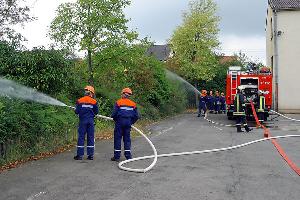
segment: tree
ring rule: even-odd
[[[78,0],[74,3],[66,3],[60,5],[57,11],[57,15],[51,24],[50,29],[50,34],[51,38],[60,43],[64,47],[73,50],[79,49],[87,51],[88,57],[88,61],[89,83],[93,85],[93,78],[92,57],[95,52],[100,51],[110,46],[116,45],[123,42],[132,41],[138,36],[133,32],[128,32],[126,24],[128,20],[124,16],[123,8],[130,4],[130,0]]]
[[[177,28],[174,32],[170,42],[172,50],[175,52],[175,63],[178,63],[180,74],[191,81],[210,80],[214,77],[215,73],[214,69],[218,64],[214,51],[219,45],[218,38],[217,40],[219,18],[216,14],[216,3],[212,0],[195,0],[190,2],[189,11],[183,14],[183,24]]]
[[[0,3],[0,40],[4,41],[8,41],[14,45],[18,45],[20,41],[24,40],[24,39],[19,32],[18,34],[12,27],[14,25],[19,24],[24,25],[25,22],[29,22],[35,18],[30,17],[29,12],[30,11],[29,7],[25,6],[19,6],[20,0],[1,0]]]

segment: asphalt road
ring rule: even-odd
[[[74,151],[68,152],[43,160],[28,163],[18,168],[0,174],[0,200],[101,200],[141,200],[145,199],[166,200],[226,200],[300,200],[300,177],[288,166],[275,149],[271,142],[258,143],[241,149],[231,151],[198,155],[185,156],[159,159],[157,164],[150,172],[143,174],[132,173],[119,170],[116,163],[109,161],[113,151],[113,141],[101,141],[96,144],[95,161],[73,161]],[[159,154],[210,149],[231,146],[262,138],[263,134],[262,129],[256,129],[250,133],[236,133],[234,127],[214,126],[202,118],[197,118],[195,114],[184,114],[149,127],[150,137],[157,149]],[[298,134],[299,124],[284,120],[272,121],[271,132],[273,136],[279,135]],[[300,138],[278,140],[289,156],[296,164],[300,165]],[[133,152],[135,157],[153,154],[150,147],[143,138],[136,138],[133,142]],[[223,124],[234,123],[227,121],[225,115],[209,115],[210,119]],[[149,160],[130,163],[129,166],[139,168],[148,166],[152,162]]]

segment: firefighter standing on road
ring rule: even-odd
[[[237,132],[243,132],[241,126],[242,128],[242,124],[247,132],[253,130],[249,128],[246,121],[245,110],[245,98],[243,94],[241,92],[241,88],[237,88],[237,93],[234,100],[234,110],[233,114],[236,118],[236,122]]]
[[[226,101],[223,91],[221,94],[220,101],[221,105],[220,106],[220,111],[224,113],[225,115],[226,111]]]
[[[210,114],[211,113],[214,111],[214,100],[213,91],[210,91],[209,95],[207,97],[207,102],[206,106],[207,104],[207,109],[208,109]]]
[[[73,158],[76,160],[82,160],[84,155],[84,146],[85,136],[87,133],[87,155],[88,155],[87,159],[92,160],[94,159],[94,141],[95,143],[94,136],[94,118],[97,113],[98,115],[98,108],[97,101],[94,99],[95,95],[95,91],[93,87],[91,86],[86,86],[85,89],[85,96],[76,101],[76,106],[75,113],[78,114],[79,118],[78,136],[77,151],[77,155]]]
[[[199,99],[198,112],[198,117],[205,116],[206,110],[207,110],[206,106],[207,100],[207,92],[206,90],[202,90],[201,93],[201,95]]]
[[[132,158],[131,151],[131,140],[130,136],[131,126],[133,124],[137,121],[139,117],[136,105],[137,104],[129,99],[129,98],[132,94],[132,92],[130,88],[126,88],[122,90],[121,99],[119,99],[116,103],[111,117],[113,118],[115,122],[114,139],[114,157],[111,158],[111,161],[117,161],[117,163],[120,159],[121,153],[121,141],[123,137],[124,145],[124,154],[127,160]]]
[[[258,104],[257,112],[258,118],[261,124],[264,121],[265,117],[264,118],[265,104],[265,97],[263,91],[260,90],[259,92],[259,96],[257,100],[257,106]]]
[[[215,114],[221,113],[220,112],[220,104],[221,106],[219,91],[216,91],[215,94],[215,99],[214,103],[215,109]]]

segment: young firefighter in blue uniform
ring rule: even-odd
[[[123,137],[124,145],[124,154],[126,159],[130,159],[132,158],[131,151],[131,140],[130,136],[131,126],[133,124],[139,119],[139,115],[137,110],[136,103],[129,99],[129,98],[132,94],[132,92],[130,88],[126,88],[122,90],[122,94],[121,99],[119,99],[116,103],[111,117],[113,118],[115,122],[114,139],[114,157],[111,158],[112,161],[118,161],[120,160],[121,152],[121,141]]]
[[[201,93],[201,95],[199,99],[198,112],[198,117],[205,116],[206,110],[207,95],[207,91],[206,90],[202,90]]]
[[[243,132],[241,126],[242,128],[242,124],[247,132],[253,130],[249,128],[246,121],[245,110],[245,98],[243,94],[242,95],[241,90],[239,87],[237,90],[237,93],[234,100],[234,110],[233,114],[236,118],[236,122],[237,132]]]
[[[226,111],[226,99],[223,92],[222,91],[220,99],[221,107],[220,109],[222,113],[223,112],[225,115]]]
[[[220,98],[219,91],[216,91],[215,94],[214,102],[215,110],[215,114],[221,113],[220,112],[220,107],[221,103],[220,102]]]
[[[76,101],[76,106],[75,113],[78,114],[79,118],[78,136],[77,151],[77,155],[73,158],[76,160],[82,160],[82,159],[84,155],[84,146],[85,136],[87,133],[87,155],[88,155],[87,159],[92,160],[94,159],[94,118],[98,113],[98,105],[96,100],[94,99],[95,95],[95,91],[93,87],[91,86],[86,86],[85,89],[85,96]]]
[[[207,108],[209,111],[209,113],[213,113],[214,109],[214,100],[213,91],[210,91],[209,95],[207,97]]]

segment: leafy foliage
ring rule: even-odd
[[[243,62],[242,62],[240,57],[238,56],[234,56],[236,59],[231,60],[224,63],[219,63],[216,68],[216,76],[211,80],[207,81],[203,81],[199,83],[199,89],[205,89],[209,91],[211,90],[215,91],[217,90],[225,93],[226,85],[226,79],[228,68],[231,66],[243,66]],[[222,55],[218,56],[216,56],[216,59],[221,60]]]
[[[23,102],[16,100],[2,98],[0,101],[0,144],[10,144],[7,150],[7,157],[2,158],[0,157],[0,164],[6,161],[18,159],[22,158],[25,155],[33,155],[41,152],[54,150],[56,148],[66,143],[70,143],[75,138],[73,129],[74,130],[76,126],[77,120],[73,113],[63,108],[57,108],[36,104]]]
[[[24,38],[12,28],[12,25],[21,24],[22,26],[25,22],[29,22],[35,18],[30,17],[29,12],[30,10],[28,6],[19,6],[20,2],[20,0],[1,0],[0,3],[0,40],[3,41],[8,41],[17,46],[19,45],[20,41]]]
[[[120,96],[120,91],[125,87],[130,87],[134,89],[134,100],[140,105],[139,107],[144,117],[151,118],[156,118],[178,112],[182,111],[185,107],[185,95],[178,91],[178,87],[176,84],[170,83],[165,74],[164,64],[151,57],[146,56],[145,52],[149,44],[145,42],[139,45],[125,45],[112,48],[108,48],[95,56],[95,66],[99,66],[95,72],[95,83],[100,86],[99,91],[99,95],[103,97],[102,103],[104,103],[112,108],[114,103]]]
[[[196,1],[191,1],[189,11],[184,14],[183,24],[176,29],[170,41],[172,50],[175,52],[175,57],[173,62],[177,63],[179,73],[189,80],[191,81],[200,80],[210,80],[214,77],[216,72],[215,68],[218,63],[215,57],[213,50],[218,47],[219,43],[217,38],[219,17],[216,16],[216,5],[213,0],[194,0]]]
[[[51,24],[50,36],[56,41],[60,43],[64,48],[73,49],[73,50],[79,47],[82,50],[87,50],[88,54],[89,75],[90,83],[92,83],[93,79],[92,56],[95,52],[103,50],[110,46],[125,43],[128,41],[131,42],[137,38],[137,34],[134,32],[128,32],[126,24],[128,22],[122,9],[131,2],[127,0],[115,0],[111,1],[103,0],[77,0],[76,3],[66,3],[59,6],[56,17]]]
[[[45,92],[49,94],[58,94],[63,90],[69,87],[70,82],[69,77],[70,70],[72,63],[66,58],[66,54],[62,51],[58,51],[53,49],[49,50],[46,50],[42,48],[37,48],[31,51],[17,51],[15,50],[5,42],[0,42],[0,76],[4,76],[7,78],[16,80],[21,83],[34,88],[40,91]]]

